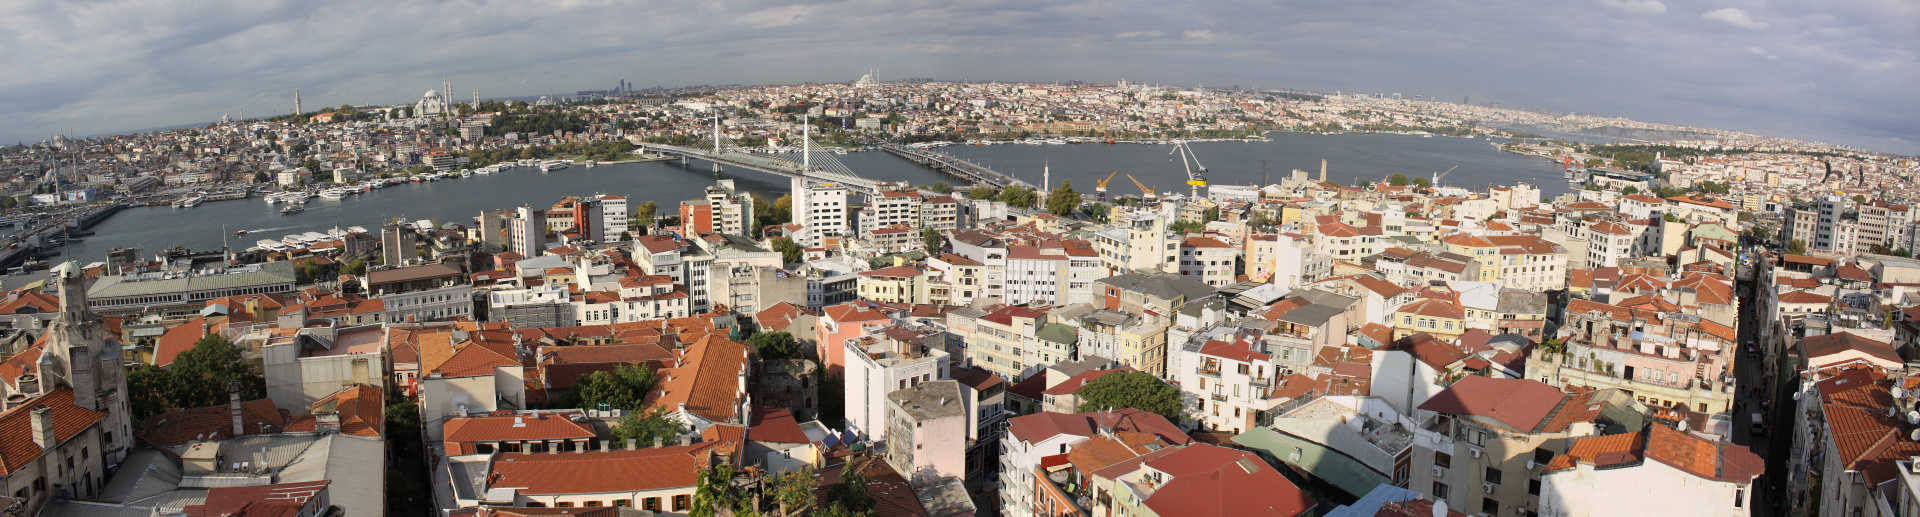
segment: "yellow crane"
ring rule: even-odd
[[[1157,199],[1157,196],[1153,190],[1129,174],[1128,177],[1143,193],[1143,202],[1151,202]]]
[[[1107,192],[1107,186],[1117,173],[1117,171],[1115,171],[1103,180],[1098,180],[1096,186],[1096,190],[1099,199],[1104,200]]]

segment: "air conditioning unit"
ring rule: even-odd
[[[1432,466],[1432,476],[1436,478],[1443,477],[1445,476],[1447,469],[1446,467],[1438,466]]]
[[[1476,458],[1482,458],[1483,454],[1482,450],[1477,448],[1470,448],[1469,451],[1471,457]]]
[[[1498,485],[1492,482],[1483,482],[1483,491],[1488,493],[1492,493]]]

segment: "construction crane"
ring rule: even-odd
[[[1207,168],[1201,165],[1196,155],[1188,146],[1186,141],[1175,141],[1175,148],[1168,154],[1181,153],[1183,166],[1186,170],[1188,178],[1187,184],[1190,185],[1190,194],[1192,199],[1200,199],[1199,189],[1207,185],[1206,176]]]
[[[1118,172],[1116,170],[1103,180],[1098,180],[1096,184],[1096,191],[1099,199],[1103,201],[1105,200],[1107,191],[1107,186]]]
[[[1439,188],[1441,180],[1445,178],[1450,173],[1458,168],[1458,164],[1444,171],[1439,171],[1434,174],[1430,187],[1433,188]]]
[[[1157,197],[1154,191],[1129,174],[1128,177],[1143,193],[1143,203],[1151,203],[1155,201]]]

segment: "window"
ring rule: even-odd
[[[1468,442],[1476,446],[1484,446],[1486,436],[1485,432],[1475,429],[1466,429],[1465,435]]]
[[[1498,485],[1503,483],[1503,472],[1497,468],[1493,467],[1487,467],[1485,470],[1485,474],[1484,481]]]
[[[1434,465],[1441,467],[1450,467],[1450,462],[1451,456],[1446,453],[1435,451],[1434,456]]]
[[[1482,510],[1481,511],[1484,515],[1495,516],[1499,514],[1499,502],[1490,498],[1483,498]]]
[[[1735,495],[1734,507],[1739,508],[1743,507],[1744,501],[1744,488],[1736,488]]]
[[[645,510],[657,512],[661,510],[661,500],[657,497],[644,498],[644,508]]]
[[[1448,485],[1438,482],[1433,483],[1433,489],[1432,493],[1437,500],[1444,500],[1448,499]]]
[[[681,511],[686,510],[689,506],[688,495],[683,494],[673,496],[674,511]]]
[[[562,501],[556,503],[555,507],[560,508],[569,508],[573,507],[573,503],[566,501]]]
[[[1530,479],[1528,485],[1528,494],[1534,496],[1540,495],[1542,482],[1538,479]]]
[[[603,503],[597,500],[593,500],[591,501],[586,501],[583,506],[586,507],[601,507]]]
[[[1537,448],[1533,453],[1533,462],[1543,465],[1551,461],[1555,454],[1551,451],[1541,448]]]
[[[612,501],[612,506],[617,507],[632,507],[631,499],[617,499]]]

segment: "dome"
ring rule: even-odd
[[[428,99],[432,99],[440,97],[436,90],[428,90],[422,98]]]

